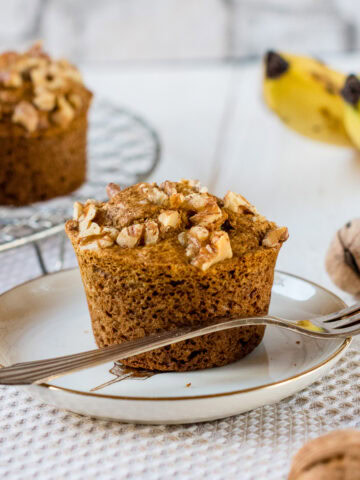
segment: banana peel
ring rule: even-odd
[[[265,55],[265,63],[263,89],[265,101],[270,109],[275,112],[284,123],[290,128],[305,136],[315,140],[341,146],[353,146],[353,141],[349,137],[345,124],[345,114],[344,101],[340,93],[345,83],[346,78],[344,74],[331,69],[317,59],[308,57],[270,51]],[[349,118],[348,123],[355,124],[350,113],[345,113]],[[360,149],[360,136],[358,135],[358,144],[354,142]]]

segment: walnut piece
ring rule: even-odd
[[[140,224],[135,224],[128,227],[124,227],[120,232],[117,237],[116,242],[120,247],[127,248],[133,248],[138,245],[141,239],[144,229],[144,225]]]
[[[79,222],[79,238],[82,239],[88,237],[97,236],[101,234],[101,229],[99,225],[97,223],[93,222],[89,222],[85,220],[83,220]]]
[[[178,239],[179,243],[184,247],[186,247],[187,243],[187,233],[185,232],[181,232],[180,234],[179,232]]]
[[[287,240],[289,236],[287,227],[280,227],[275,229],[268,232],[265,236],[262,241],[262,245],[266,247],[271,248],[278,246],[282,243]]]
[[[152,221],[148,221],[143,225],[145,226],[144,235],[144,244],[147,245],[151,245],[156,244],[159,238],[159,228],[156,222]]]
[[[203,242],[207,240],[209,236],[209,232],[206,228],[199,226],[193,226],[189,231],[189,235],[197,239],[198,241]]]
[[[201,248],[198,255],[190,263],[204,271],[205,271],[213,265],[226,259],[232,258],[233,255],[229,237],[227,233],[223,231],[216,231],[211,235],[209,244]]]
[[[75,202],[73,208],[73,219],[77,221],[79,220],[83,213],[83,205],[79,202]]]
[[[88,222],[89,222],[94,219],[97,213],[97,207],[92,203],[86,204],[83,210],[84,220]]]
[[[98,239],[98,244],[100,248],[108,248],[114,245],[114,239],[109,235],[105,235]]]
[[[40,110],[45,111],[50,111],[54,109],[55,107],[56,102],[56,98],[54,94],[44,89],[38,89],[38,94],[37,92],[33,100],[34,105]]]
[[[119,234],[119,230],[113,227],[103,227],[102,230],[102,232],[106,233],[112,240],[116,241],[117,238]]]
[[[181,207],[183,203],[185,198],[183,194],[181,193],[173,193],[169,198],[169,206],[172,208],[179,208]]]
[[[247,212],[251,213],[256,214],[257,212],[256,208],[248,202],[246,198],[239,194],[237,194],[231,191],[228,191],[224,198],[224,207],[230,210],[235,213],[242,213]]]
[[[176,184],[175,182],[167,181],[164,182],[160,184],[160,189],[164,191],[166,195],[170,197],[170,196],[175,195],[179,192],[177,192]]]
[[[148,188],[146,187],[142,189],[146,197],[149,202],[160,206],[165,205],[168,201],[168,196],[162,191],[156,187],[152,187]]]
[[[207,187],[202,187],[200,182],[198,180],[188,179],[181,179],[180,182],[182,184],[186,187],[190,189],[194,190],[199,193],[207,193],[208,191]]]
[[[13,88],[17,88],[21,86],[22,84],[22,78],[20,74],[14,71],[0,71],[0,84],[1,84],[5,87]]]
[[[185,196],[183,204],[184,207],[189,209],[198,211],[202,209],[203,209],[210,204],[211,204],[210,199],[208,196],[202,195],[198,193],[193,193],[186,196]]]
[[[166,231],[172,228],[176,228],[180,225],[181,221],[181,218],[179,212],[171,210],[165,210],[158,216],[158,220],[163,230]]]
[[[12,116],[12,121],[21,125],[29,132],[34,132],[37,128],[39,122],[39,118],[38,113],[34,107],[30,103],[26,101],[22,101],[16,105],[14,112]]]
[[[193,215],[190,219],[193,224],[208,228],[216,228],[225,218],[220,208],[214,199],[208,196],[207,201],[207,206],[197,214]]]
[[[57,109],[52,115],[52,119],[54,123],[62,127],[66,127],[73,119],[75,115],[73,107],[70,104],[63,96],[57,98]]]

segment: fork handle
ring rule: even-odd
[[[185,327],[175,331],[165,332],[118,344],[103,348],[80,353],[76,354],[42,360],[19,363],[6,367],[0,368],[0,384],[7,385],[20,385],[39,384],[47,380],[112,361],[119,360],[143,353],[162,347],[207,334],[238,327],[250,325],[273,324],[278,325],[278,321],[275,317],[267,316],[229,320],[221,323],[209,325],[205,327]]]

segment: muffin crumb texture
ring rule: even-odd
[[[211,194],[195,180],[183,180],[179,182],[143,183],[122,190],[113,183],[108,186],[109,202],[90,200],[84,204],[76,203],[74,207],[74,219],[67,222],[66,230],[76,252],[87,297],[95,340],[100,347],[122,342],[167,330],[222,321],[231,318],[262,315],[267,313],[270,300],[275,264],[281,245],[287,238],[287,229],[265,219],[244,197],[229,191],[223,200]],[[241,358],[251,352],[260,342],[264,333],[264,326],[251,326],[198,337],[121,361],[127,366],[161,371],[187,371],[225,365]]]

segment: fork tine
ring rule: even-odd
[[[342,317],[354,314],[360,311],[360,302],[349,307],[347,307],[343,309],[336,312],[331,313],[327,315],[322,316],[311,319],[311,321],[316,320],[316,318],[320,318],[318,319],[326,323],[335,321],[341,319]]]
[[[331,330],[331,333],[343,337],[349,337],[357,335],[360,333],[360,322],[356,322],[356,323],[351,325],[347,327]]]
[[[334,327],[331,323],[331,328],[327,327],[329,331],[336,332],[346,332],[353,331],[356,327],[360,326],[360,314],[359,314],[337,321],[335,326]]]
[[[337,320],[335,320],[331,322],[317,322],[318,325],[322,324],[321,326],[326,330],[335,330],[341,328],[345,328],[360,320],[360,312],[353,315],[344,317]]]

